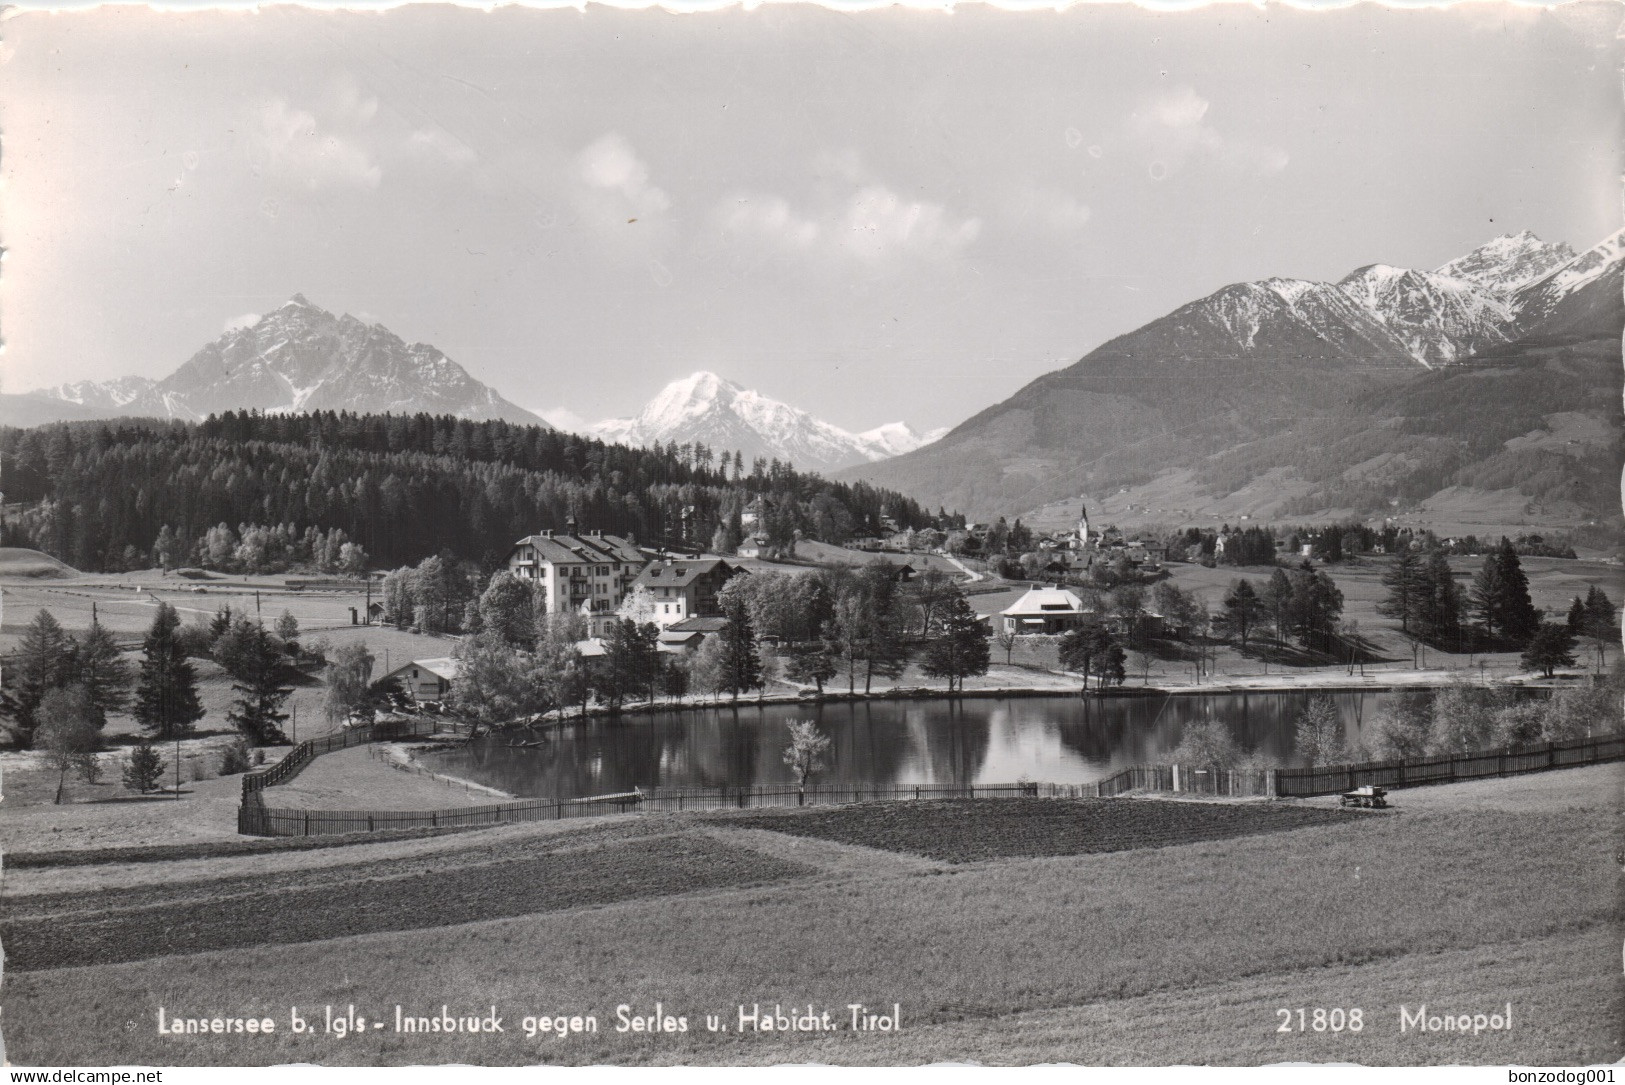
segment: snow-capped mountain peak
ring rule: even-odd
[[[635,417],[603,421],[591,427],[592,434],[606,441],[644,446],[656,443],[704,444],[719,453],[738,451],[747,462],[759,457],[789,462],[803,470],[826,471],[901,454],[928,442],[904,423],[891,423],[857,435],[708,371],[699,371],[665,385]]]
[[[1527,229],[1514,234],[1505,234],[1436,269],[1437,274],[1470,282],[1504,298],[1509,297],[1519,289],[1541,278],[1574,258],[1574,251],[1565,243],[1546,243]]]
[[[161,381],[134,376],[106,382],[80,382],[42,391],[39,395],[86,406],[103,415],[134,415],[195,419],[226,410],[256,409],[268,412],[347,410],[358,413],[448,414],[477,420],[502,419],[522,424],[545,425],[539,418],[507,401],[433,346],[421,343],[408,344],[380,324],[368,324],[347,314],[339,318],[298,294],[254,321],[233,326]]]
[[[1426,366],[1455,362],[1487,347],[1507,342],[1511,310],[1504,301],[1477,283],[1438,273],[1374,263],[1351,273],[1338,283],[1338,287],[1374,316],[1401,341],[1407,354]]]

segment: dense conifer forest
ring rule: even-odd
[[[209,538],[259,539],[287,563],[337,567],[343,542],[363,548],[370,565],[398,566],[446,551],[489,567],[501,561],[514,539],[545,529],[563,530],[572,518],[581,530],[630,535],[643,544],[706,547],[718,529],[737,531],[740,513],[759,497],[768,528],[831,542],[882,532],[887,519],[899,529],[929,526],[935,519],[910,498],[865,484],[833,482],[775,461],[744,462],[735,452],[696,445],[630,448],[538,427],[427,416],[229,412],[195,423],[134,419],[0,430],[0,479],[5,503],[0,545],[39,548],[86,572],[208,563]]]

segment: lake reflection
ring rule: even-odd
[[[1007,783],[1021,780],[1086,784],[1135,763],[1166,763],[1187,723],[1211,717],[1226,724],[1245,752],[1259,751],[1282,765],[1294,765],[1293,731],[1312,694],[1305,693],[1091,699],[1068,697],[877,702],[703,709],[595,720],[548,733],[542,747],[510,749],[508,735],[493,735],[458,750],[423,755],[431,767],[528,797],[571,798],[662,786],[746,786],[792,782],[783,760],[788,720],[812,718],[832,740],[832,751],[817,784],[828,786]],[[1352,739],[1396,693],[1331,693]]]

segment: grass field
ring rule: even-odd
[[[1118,852],[949,863],[855,843],[767,830],[733,813],[639,817],[369,846],[342,862],[301,870],[292,854],[235,858],[235,880],[166,884],[149,871],[146,894],[54,896],[44,870],[7,904],[7,1052],[14,1063],[563,1063],[1037,1061],[1152,1063],[1353,1060],[1372,1064],[1609,1062],[1621,1057],[1622,987],[1617,965],[1619,765],[1528,776],[1512,809],[1486,808],[1487,782],[1398,793],[1394,815],[1342,817],[1296,829]],[[705,1013],[733,1022],[740,1003],[828,1008],[841,1020],[852,1002],[903,1009],[900,1033],[774,1034],[707,1031]],[[406,1013],[502,1011],[505,1034],[428,1036],[377,1029],[344,1037],[287,1033],[289,1007],[320,1017],[328,1003],[379,1020]],[[1518,1029],[1482,1037],[1400,1035],[1397,1006],[1419,1002],[1470,1013],[1514,1002]],[[270,1013],[279,1021],[276,1035],[159,1037],[153,1025],[158,1007],[173,1015]],[[1277,1034],[1277,1008],[1361,1006],[1368,1026],[1359,1034]],[[655,1001],[690,1020],[687,1034],[616,1034],[616,1005],[652,1012]],[[595,1014],[601,1033],[528,1039],[514,1027],[525,1014]],[[1208,806],[1121,799],[1117,837],[1146,839],[1174,804],[1200,814]],[[979,802],[985,837],[1018,841],[1019,806]],[[922,845],[883,833],[866,837],[898,848]],[[115,947],[118,963],[83,946]]]
[[[957,800],[859,804],[813,810],[777,811],[733,817],[728,824],[917,854],[954,863],[1003,858],[1086,854],[1161,847],[1336,823],[1351,815],[1319,808],[1274,804],[1125,803],[1112,800],[1013,799],[992,804],[975,800]]]

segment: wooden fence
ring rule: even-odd
[[[1040,797],[1042,789],[1057,786],[1032,783],[979,785],[908,785],[847,787],[815,786],[803,790],[791,785],[701,788],[658,788],[643,792],[642,810],[653,812],[809,805],[824,805],[871,801]]]
[[[1135,765],[1096,782],[1092,785],[1094,797],[1111,797],[1138,790],[1159,791],[1233,797],[1269,795],[1269,770],[1224,769],[1215,766]]]
[[[260,792],[256,792],[239,807],[239,832],[246,835],[307,837],[395,829],[457,828],[624,813],[636,809],[641,798],[636,792],[574,800],[534,800],[427,811],[343,811],[265,808]]]
[[[1283,797],[1298,797],[1344,792],[1366,784],[1394,788],[1521,774],[1625,759],[1625,735],[1615,735],[1513,749],[1438,758],[1383,761],[1349,765],[1273,770],[1273,794]]]

